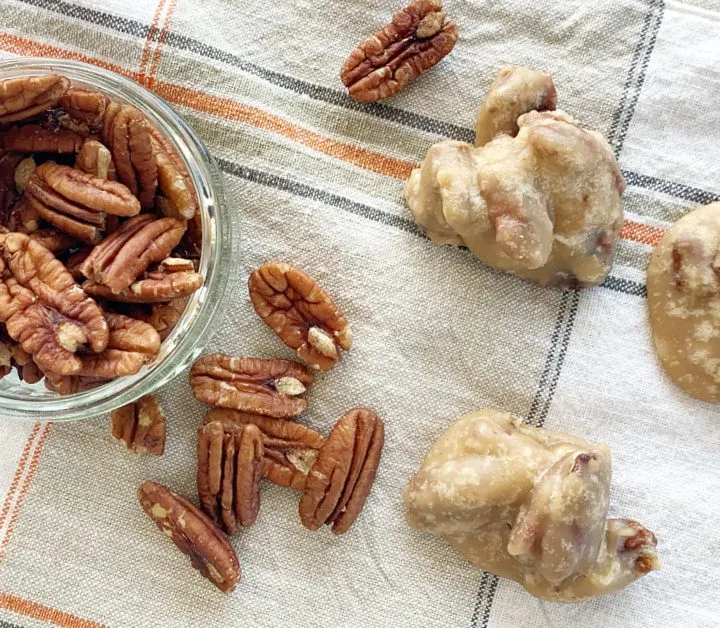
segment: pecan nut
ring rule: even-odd
[[[250,527],[258,517],[260,503],[260,482],[263,457],[263,439],[259,429],[255,425],[236,426],[226,431],[221,423],[209,423],[198,428],[197,457],[197,483],[198,493],[202,506],[206,513],[230,535],[235,534],[239,527]]]
[[[66,92],[70,86],[70,82],[67,78],[57,75],[52,74],[36,77],[30,76],[7,79],[0,82],[0,124],[23,120],[36,115],[56,105],[60,99]]]
[[[48,371],[45,374],[45,387],[49,390],[63,396],[86,391],[99,386],[107,382],[107,380],[73,375],[62,375]]]
[[[21,194],[24,192],[28,182],[37,167],[32,156],[23,159],[16,166],[14,174],[14,181],[17,192]]]
[[[110,101],[108,97],[101,93],[93,90],[72,87],[67,90],[58,103],[61,108],[70,116],[74,119],[88,125],[94,126],[98,125],[102,122],[105,110]]]
[[[85,139],[83,135],[73,130],[61,127],[53,128],[48,128],[35,124],[28,124],[23,126],[13,127],[4,132],[0,133],[0,145],[4,150],[28,153],[36,152],[49,153],[75,153],[79,151]]]
[[[453,50],[458,37],[457,25],[453,22],[446,22],[441,0],[415,0],[411,4],[395,13],[390,24],[366,39],[351,53],[341,70],[340,78],[354,100],[361,102],[371,102],[394,95],[405,87],[407,83],[435,65]]]
[[[371,410],[361,408],[350,411],[338,422],[330,433],[308,475],[299,506],[299,512],[302,523],[310,530],[318,530],[323,524],[332,525],[332,533],[339,534],[346,532],[362,510],[375,478],[384,441],[384,426],[379,417]]]
[[[195,272],[175,272],[169,273],[159,270],[147,272],[144,277],[135,281],[127,288],[115,294],[110,288],[92,281],[86,282],[83,286],[87,294],[112,301],[128,303],[163,303],[168,302],[186,297],[193,293],[203,285],[203,276]]]
[[[83,366],[76,352],[83,346],[91,351],[102,352],[110,341],[108,325],[96,303],[85,294],[62,264],[46,248],[20,233],[0,234],[0,253],[2,276],[0,284],[0,321],[5,322],[9,335],[20,343],[25,351],[31,354],[41,369],[67,375],[78,373]]]
[[[220,354],[211,354],[199,358],[193,365],[190,372],[190,383],[195,397],[203,403],[278,418],[290,418],[298,415],[307,408],[307,400],[298,396],[304,392],[314,379],[313,375],[301,364],[291,361],[254,358],[237,358]],[[292,392],[288,388],[288,382],[292,384]]]
[[[158,186],[177,214],[186,219],[191,219],[196,213],[198,205],[195,189],[188,171],[183,161],[169,142],[156,128],[150,126],[151,140],[157,166]]]
[[[255,425],[262,434],[264,447],[263,476],[272,483],[284,487],[289,487],[303,492],[307,476],[317,457],[319,451],[326,441],[321,434],[300,423],[221,408],[215,408],[206,414],[205,423],[219,422],[226,432],[231,432],[239,426],[246,425]]]
[[[162,340],[168,337],[179,321],[187,307],[188,298],[179,298],[165,303],[157,303],[145,305],[140,304],[133,306],[129,313],[132,317],[143,321],[151,325],[158,333]]]
[[[75,164],[75,168],[83,171],[95,177],[103,179],[116,180],[117,175],[112,156],[108,148],[98,141],[93,139],[88,139],[83,144],[76,157]]]
[[[137,373],[141,368],[155,357],[159,351],[161,344],[161,340],[157,332],[147,323],[120,314],[106,313],[106,317],[110,333],[107,348],[100,353],[80,355],[81,367],[76,374],[83,377],[108,380]]]
[[[156,397],[147,395],[134,402],[117,409],[111,412],[111,432],[113,437],[128,449],[136,453],[148,453],[158,456],[162,456],[165,448],[166,434],[166,420]]]
[[[126,221],[119,228],[96,245],[81,267],[81,272],[91,281],[106,286],[116,294],[129,287],[152,263],[159,262],[166,258],[182,237],[185,227],[182,221],[171,218],[155,218],[151,215],[141,214]]]
[[[129,105],[122,105],[112,101],[106,108],[103,121],[102,136],[104,144],[111,150],[117,171],[118,179],[130,189],[138,198],[143,208],[149,208],[153,206],[157,182],[157,166],[150,135],[150,125],[139,110]]]
[[[60,254],[76,248],[80,245],[79,241],[73,238],[67,234],[59,231],[53,228],[45,228],[36,230],[29,234],[30,239],[40,244],[50,251],[54,254]]]
[[[255,270],[250,276],[248,284],[251,300],[255,310],[265,323],[270,326],[285,344],[297,352],[298,357],[311,366],[324,371],[330,370],[339,358],[338,347],[348,350],[353,342],[350,325],[338,307],[313,279],[300,270],[282,262],[270,262]]]
[[[175,493],[168,488],[152,481],[146,481],[139,488],[138,494],[141,505],[150,518],[156,523],[157,527],[171,539],[180,550],[190,558],[192,566],[222,591],[228,593],[233,591],[240,579],[240,568],[236,553],[220,529],[200,510],[185,498]]]
[[[88,244],[93,244],[99,242],[107,213],[122,216],[133,216],[139,213],[140,206],[137,200],[126,187],[119,183],[96,177],[79,170],[51,162],[46,162],[37,168],[28,181],[26,193],[26,200],[38,216],[62,231]]]

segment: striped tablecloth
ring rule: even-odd
[[[106,417],[67,426],[0,422],[0,626],[328,626],[719,626],[720,600],[715,579],[720,563],[718,452],[720,448],[720,415],[714,407],[688,398],[664,377],[654,357],[647,322],[644,281],[648,257],[667,225],[694,206],[720,198],[720,16],[717,0],[569,0],[446,0],[447,13],[460,24],[460,42],[451,56],[391,101],[361,106],[348,99],[338,80],[339,67],[354,44],[383,24],[398,6],[389,0],[194,0],[102,1],[3,0],[0,4],[0,57],[37,56],[76,59],[104,67],[142,82],[178,108],[210,148],[224,172],[241,255],[238,274],[231,279],[230,306],[208,348],[244,355],[290,356],[252,312],[244,286],[250,269],[271,258],[287,259],[315,276],[337,299],[354,325],[357,342],[340,367],[314,385],[307,421],[325,432],[350,407],[368,404],[386,419],[387,443],[378,479],[363,515],[345,537],[306,532],[297,520],[295,495],[266,486],[259,523],[233,539],[245,573],[236,593],[225,598],[193,571],[143,514],[134,495],[141,480],[152,478],[194,496],[194,431],[203,413],[182,376],[159,393],[169,419],[168,451],[162,459],[132,458],[111,441]],[[412,531],[404,522],[401,490],[433,440],[456,416],[483,406],[506,408],[534,424],[555,427],[610,444],[614,465],[611,514],[638,518],[658,535],[665,568],[619,594],[575,606],[542,605],[516,585],[470,567],[437,538]],[[550,71],[557,83],[561,108],[608,136],[626,177],[625,224],[614,270],[602,287],[580,293],[543,289],[484,267],[467,252],[434,245],[420,234],[402,201],[403,181],[431,144],[445,138],[472,140],[474,112],[498,69],[509,62]]]

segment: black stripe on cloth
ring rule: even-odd
[[[285,177],[260,171],[225,159],[217,159],[218,164],[223,172],[250,182],[272,188],[338,208],[370,220],[393,227],[430,241],[417,225],[410,219],[394,215],[336,194],[327,192]],[[600,286],[611,290],[639,296],[643,295],[644,286],[628,280],[612,277],[608,277],[604,283]]]
[[[632,186],[644,189],[663,193],[682,200],[700,204],[706,204],[720,200],[720,193],[717,193],[654,177],[623,170],[622,172],[628,186]]]
[[[22,627],[16,624],[12,624],[8,622],[1,620],[0,621],[0,628],[20,628]]]
[[[484,572],[481,578],[478,594],[477,602],[471,618],[471,626],[476,627],[481,626],[486,627],[488,623],[490,614],[492,601],[499,582],[499,577],[489,572]]]
[[[60,0],[19,0],[23,3],[93,24],[143,39],[147,37],[150,28],[138,21],[80,6]]]

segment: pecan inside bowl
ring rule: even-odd
[[[225,210],[222,179],[211,156],[181,117],[160,98],[132,81],[100,68],[65,60],[15,59],[0,63],[0,361],[0,417],[69,420],[96,416],[147,395],[179,372],[197,356],[219,310],[233,263],[230,217]]]

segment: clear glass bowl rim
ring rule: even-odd
[[[236,259],[233,249],[232,227],[225,198],[224,184],[217,164],[191,128],[164,100],[136,82],[106,69],[76,61],[42,58],[19,57],[0,62],[0,80],[12,77],[56,73],[64,75],[76,82],[92,85],[95,89],[134,105],[143,111],[174,145],[185,161],[196,188],[202,214],[203,242],[199,271],[205,278],[204,286],[193,296],[181,320],[164,342],[158,360],[136,374],[118,379],[88,391],[65,396],[43,393],[42,398],[23,393],[8,395],[0,386],[0,419],[31,419],[45,421],[71,421],[99,416],[153,392],[179,374],[201,353],[203,344],[212,334],[212,323],[220,316],[229,277]],[[18,384],[17,389],[38,390],[23,384]]]

